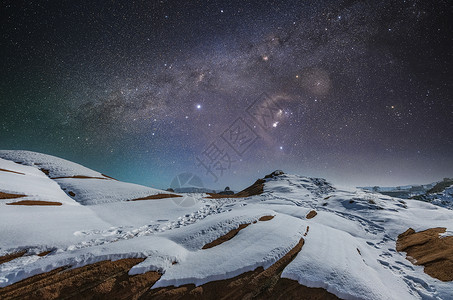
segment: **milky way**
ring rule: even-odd
[[[242,188],[254,179],[277,169],[304,175],[325,177],[337,183],[351,185],[424,183],[453,175],[453,115],[451,55],[452,8],[448,1],[101,1],[48,3],[13,1],[1,1],[1,57],[0,148],[33,150],[64,157],[124,180],[165,188],[178,173],[187,172],[198,174],[208,186]],[[259,124],[267,103],[277,108],[266,126]],[[239,139],[233,130],[246,131]]]

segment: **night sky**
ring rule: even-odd
[[[452,54],[453,10],[451,1],[243,1],[13,1],[0,1],[0,149],[21,149],[42,152],[66,158],[119,179],[166,189],[174,176],[184,172],[191,172],[201,177],[205,186],[217,188],[228,186],[238,190],[276,169],[302,175],[323,177],[342,185],[397,185],[432,182],[453,175],[453,63]]]

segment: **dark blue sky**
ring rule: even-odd
[[[192,172],[201,176],[207,186],[241,188],[275,169],[311,176],[321,176],[340,184],[357,185],[425,183],[453,175],[453,116],[451,55],[452,8],[448,1],[78,1],[1,1],[0,148],[34,150],[67,158],[120,179],[163,188],[168,187],[173,177],[182,172]],[[267,124],[259,124],[268,108],[272,108]]]

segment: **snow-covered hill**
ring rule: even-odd
[[[174,286],[185,286],[171,293],[201,293],[187,284],[203,285],[206,294],[214,283],[218,286],[240,276],[255,276],[251,279],[234,283],[250,286],[262,285],[258,292],[289,286],[280,284],[290,279],[302,286],[324,289],[340,298],[349,299],[452,299],[453,283],[447,274],[451,257],[445,253],[427,262],[434,264],[440,261],[446,266],[447,280],[441,281],[424,272],[424,265],[415,265],[406,258],[406,253],[396,251],[398,236],[410,228],[416,232],[437,227],[446,228],[442,238],[447,241],[453,233],[453,211],[417,200],[403,200],[367,191],[339,189],[322,179],[280,173],[258,181],[251,190],[257,192],[248,197],[208,198],[206,194],[191,195],[196,198],[193,206],[180,205],[176,198],[153,199],[140,201],[124,201],[143,196],[165,192],[102,178],[72,178],[76,176],[100,177],[104,175],[72,163],[46,155],[15,151],[0,151],[0,190],[5,196],[0,201],[0,256],[15,253],[25,254],[0,264],[0,287],[13,286],[20,280],[64,266],[80,267],[107,260],[118,260],[126,258],[143,258],[132,265],[129,275],[155,272],[152,290],[145,289],[140,295],[150,295],[155,291],[162,293]],[[6,205],[22,198],[8,198],[13,194],[26,195],[27,199],[60,202],[60,206]],[[261,285],[264,272],[273,273],[278,278]],[[234,284],[223,290],[217,288],[218,295],[226,290],[234,291]],[[74,191],[75,196],[69,197],[63,190]],[[47,177],[42,171],[42,167],[49,171]]]
[[[69,196],[79,203],[85,205],[132,200],[158,194],[169,194],[168,192],[139,185],[130,183],[121,182],[98,172],[72,162],[63,159],[48,155],[29,151],[18,151],[0,150],[0,158],[18,163],[24,165],[33,167],[33,169],[39,169],[41,174],[45,174],[59,185],[64,192]]]

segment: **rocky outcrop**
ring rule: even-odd
[[[317,212],[313,210],[311,210],[306,216],[307,219],[311,219],[314,218],[317,214]]]
[[[0,264],[2,264],[17,258],[23,256],[27,251],[25,250],[24,250],[17,252],[8,254],[0,257]]]
[[[30,200],[25,200],[21,201],[8,203],[5,204],[8,205],[13,205],[32,206],[60,206],[63,204],[60,202],[48,201]]]
[[[111,178],[103,177],[90,176],[80,175],[74,175],[72,176],[66,176],[54,177],[50,177],[50,179],[66,179],[70,178],[75,179],[96,179],[107,180]]]
[[[419,232],[415,232],[411,227],[408,230],[398,236],[396,247],[397,251],[402,251],[407,253],[407,259],[416,265],[424,265],[424,272],[433,277],[443,281],[453,281],[453,236],[442,237],[440,234],[445,232],[447,228],[432,228]]]
[[[25,175],[24,173],[10,170],[0,168],[0,171],[5,172],[13,173],[21,175]]]
[[[312,288],[306,287],[293,280],[282,278],[280,276],[284,268],[292,261],[302,248],[304,240],[300,239],[299,243],[283,257],[266,270],[260,267],[253,271],[247,272],[230,279],[210,282],[197,287],[194,284],[177,287],[167,287],[150,290],[141,296],[140,299],[227,299],[313,299],[340,299],[334,295],[321,288]]]
[[[9,299],[297,299],[339,299],[334,295],[321,288],[311,288],[301,285],[296,281],[280,277],[283,270],[295,257],[301,250],[305,240],[301,238],[298,244],[283,257],[266,270],[261,267],[230,279],[210,282],[197,287],[192,284],[176,287],[172,286],[162,288],[150,289],[161,276],[158,272],[149,272],[137,275],[129,276],[128,271],[135,265],[144,260],[139,258],[129,259],[123,259],[116,261],[103,261],[71,270],[70,266],[58,268],[49,272],[34,276],[0,289],[0,299]],[[25,253],[18,253],[19,257]]]
[[[0,192],[0,200],[3,199],[13,199],[17,198],[26,197],[26,195],[20,194],[15,194]]]
[[[161,193],[163,194],[158,194],[152,195],[145,197],[128,200],[129,201],[133,201],[150,200],[163,199],[167,198],[171,198],[182,197],[181,195],[173,194],[167,194]]]
[[[264,185],[267,179],[273,178],[280,175],[284,174],[282,170],[277,170],[267,175],[262,179],[258,179],[255,183],[241,191],[235,194],[229,195],[225,195],[213,193],[208,193],[209,197],[206,198],[209,198],[213,199],[222,198],[241,198],[253,196],[262,194],[264,190]]]
[[[243,229],[252,224],[250,223],[244,223],[246,224],[242,224],[237,228],[233,229],[226,234],[207,244],[202,247],[202,249],[208,249],[219,245],[227,241],[232,239],[234,237]],[[267,221],[271,220],[274,216],[261,216],[258,221]],[[253,222],[256,223],[256,221]]]
[[[69,267],[62,267],[46,273],[37,275],[0,289],[0,298],[3,299],[103,299],[136,299],[146,292],[161,276],[158,272],[153,272],[132,276],[127,275],[130,268],[144,259],[123,259],[116,261],[104,261],[79,268],[73,269],[69,269]]]

